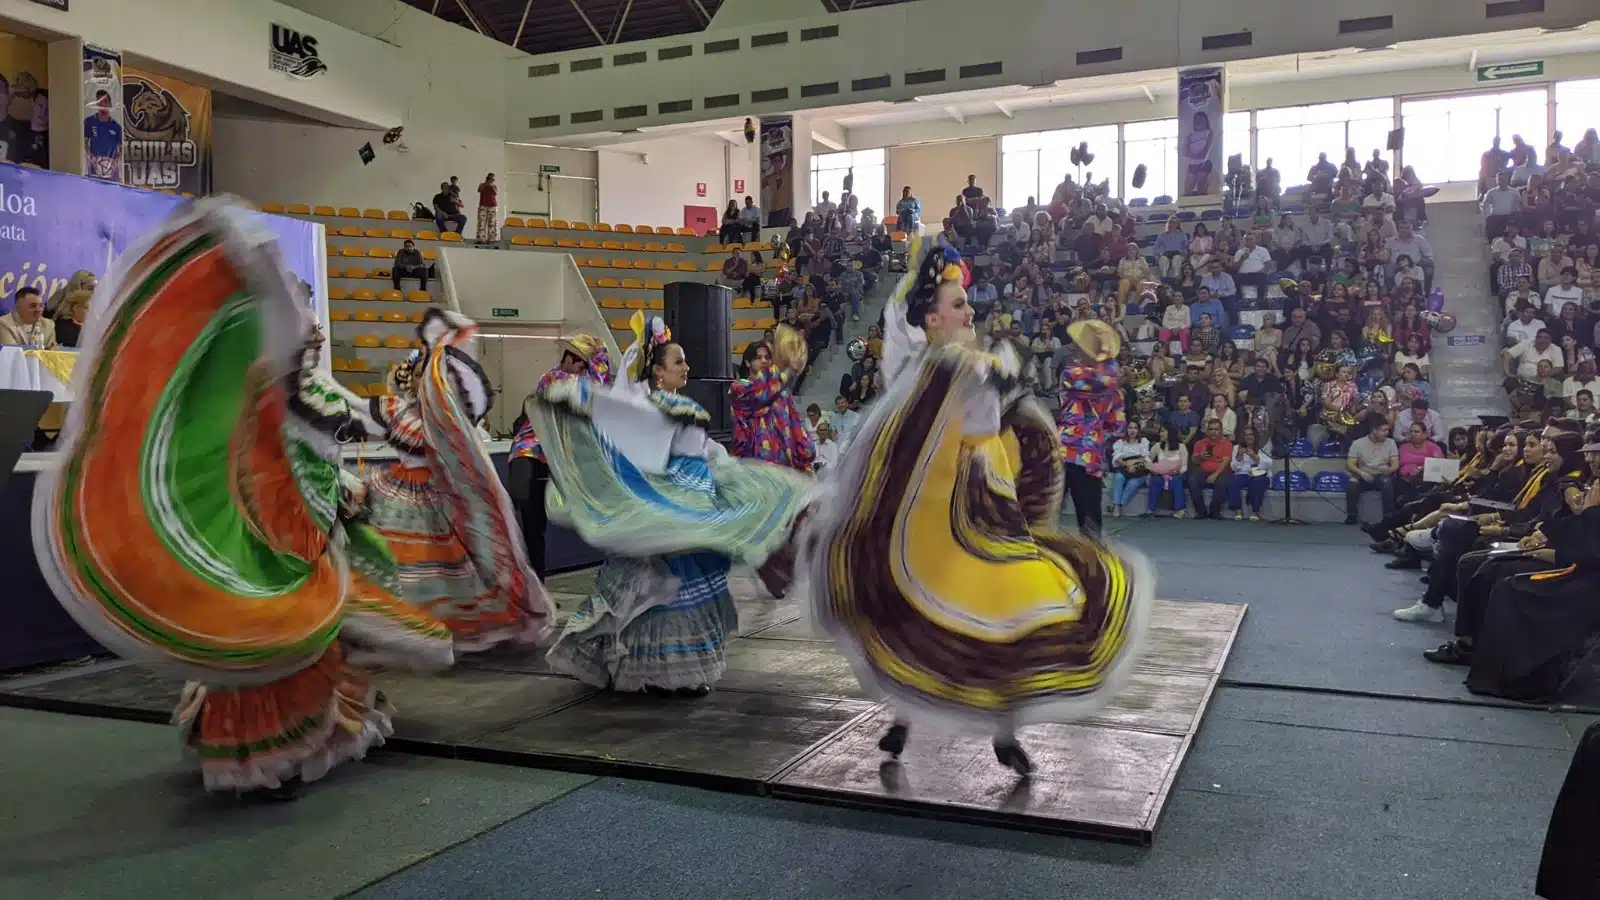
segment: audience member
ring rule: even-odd
[[[419,282],[419,289],[427,291],[428,268],[424,258],[412,239],[406,239],[396,252],[391,265],[391,276],[394,289],[401,290],[401,278],[416,278]]]

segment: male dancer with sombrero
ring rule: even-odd
[[[1074,353],[1061,370],[1061,405],[1057,416],[1065,471],[1065,490],[1071,498],[1081,534],[1098,541],[1102,524],[1102,489],[1110,443],[1122,435],[1126,427],[1125,409],[1119,381],[1120,373],[1116,358],[1120,350],[1120,339],[1114,328],[1101,320],[1083,320],[1068,326]]]

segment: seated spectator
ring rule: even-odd
[[[24,286],[16,290],[12,311],[0,317],[0,346],[11,346],[43,350],[58,350],[55,322],[43,314],[44,304],[40,291],[33,286]]]
[[[1364,213],[1374,209],[1379,209],[1391,214],[1396,210],[1395,196],[1386,192],[1382,181],[1374,181],[1368,184],[1368,193],[1362,197],[1361,204]]]
[[[454,225],[454,229],[458,234],[462,233],[467,220],[461,209],[459,194],[451,189],[451,185],[447,182],[440,185],[440,191],[432,199],[436,227],[442,233],[448,230],[447,226]]]
[[[1554,372],[1561,372],[1564,365],[1564,358],[1559,347],[1554,346],[1548,329],[1540,329],[1532,342],[1522,342],[1502,352],[1503,370],[1510,380],[1518,379],[1533,381],[1539,378],[1538,364],[1542,361],[1549,362]],[[1508,382],[1507,391],[1516,389],[1514,384]]]
[[[838,205],[830,199],[830,191],[821,191],[821,200],[813,208],[817,221],[824,221],[838,210]]]
[[[1525,260],[1523,249],[1512,245],[1507,252],[1506,261],[1499,266],[1495,276],[1496,284],[1496,293],[1503,296],[1509,293],[1517,287],[1519,279],[1527,279],[1531,286],[1534,279],[1534,271]]]
[[[848,443],[860,418],[860,414],[850,408],[849,400],[842,394],[835,397],[835,411],[827,418],[836,438],[841,444]]]
[[[1403,428],[1408,440],[1398,445],[1398,474],[1403,496],[1396,497],[1399,502],[1408,502],[1425,486],[1422,479],[1425,461],[1431,458],[1443,458],[1444,450],[1431,438],[1426,424],[1415,421]]]
[[[897,228],[908,233],[919,233],[922,215],[922,207],[919,199],[913,196],[911,186],[904,186],[901,197],[897,202],[895,210],[897,218]]]
[[[1191,443],[1199,432],[1201,420],[1200,412],[1193,407],[1193,394],[1178,394],[1172,409],[1167,413],[1166,424],[1185,445]]]
[[[1231,438],[1238,433],[1238,419],[1237,414],[1232,407],[1228,394],[1214,391],[1211,397],[1210,403],[1203,415],[1203,422],[1213,420],[1220,422],[1222,429],[1222,434]]]
[[[1240,433],[1240,443],[1235,447],[1230,465],[1230,475],[1228,485],[1228,504],[1235,520],[1243,519],[1244,500],[1248,498],[1251,522],[1260,519],[1269,485],[1270,454],[1262,447],[1257,429],[1251,426],[1245,426]]]
[[[1189,341],[1185,348],[1186,352],[1200,356],[1211,356],[1217,354],[1222,338],[1221,332],[1213,323],[1213,319],[1211,313],[1201,313],[1198,323],[1190,330]]]
[[[1359,520],[1359,501],[1361,493],[1371,490],[1379,491],[1382,500],[1383,515],[1388,516],[1394,512],[1395,498],[1393,476],[1399,465],[1399,451],[1394,441],[1389,438],[1389,428],[1385,423],[1373,427],[1368,435],[1351,442],[1347,455],[1346,525],[1357,525]]]
[[[1266,248],[1258,245],[1254,232],[1247,232],[1243,237],[1243,244],[1234,256],[1233,266],[1238,284],[1256,288],[1258,302],[1265,299],[1264,294],[1270,279],[1270,268],[1273,263],[1272,253]]]
[[[1422,425],[1428,437],[1437,442],[1443,442],[1447,437],[1441,416],[1435,411],[1430,409],[1429,401],[1422,398],[1415,398],[1410,401],[1409,405],[1398,413],[1393,424],[1396,432],[1409,435],[1410,428],[1414,424]]]
[[[1148,466],[1149,478],[1147,485],[1147,514],[1154,514],[1163,496],[1171,494],[1173,516],[1180,519],[1186,517],[1186,477],[1189,459],[1189,452],[1179,430],[1170,423],[1159,428],[1157,442],[1153,445],[1151,459]]]
[[[1431,357],[1423,343],[1423,338],[1417,331],[1407,332],[1405,339],[1396,351],[1392,361],[1393,370],[1398,375],[1407,365],[1416,367],[1418,376],[1423,379],[1429,378],[1431,373]]]
[[[831,425],[826,421],[822,421],[816,427],[816,436],[814,442],[815,455],[812,468],[816,471],[821,471],[836,464],[840,450],[839,444],[834,438],[834,433]]]
[[[1148,483],[1151,454],[1150,443],[1141,432],[1130,430],[1127,434],[1115,441],[1112,450],[1113,477],[1112,482],[1112,517],[1120,517],[1125,506],[1131,501],[1134,494]]]
[[[395,290],[401,290],[401,278],[416,278],[419,282],[419,289],[427,291],[429,271],[425,260],[412,239],[406,239],[400,249],[396,251],[391,267],[392,284]]]
[[[1223,434],[1222,421],[1215,419],[1205,421],[1204,436],[1195,442],[1190,454],[1192,463],[1189,468],[1187,489],[1195,510],[1196,519],[1220,518],[1222,505],[1226,498],[1228,485],[1226,478],[1230,474],[1233,451],[1232,442]],[[1210,502],[1206,502],[1205,493],[1208,489],[1212,491]]]
[[[1584,303],[1584,290],[1577,285],[1578,269],[1568,260],[1563,257],[1561,267],[1557,271],[1555,280],[1545,286],[1543,305],[1546,309],[1559,314],[1564,311],[1564,306],[1570,304],[1575,307],[1575,313]]]
[[[1156,255],[1158,275],[1163,279],[1176,277],[1190,249],[1190,238],[1183,230],[1179,221],[1175,218],[1169,218],[1163,231],[1157,236],[1152,249]]]
[[[725,244],[737,242],[742,242],[746,230],[737,201],[730,199],[722,217],[718,235],[719,242]]]
[[[1192,323],[1198,325],[1201,315],[1209,314],[1218,327],[1229,328],[1234,320],[1230,311],[1237,308],[1238,290],[1232,277],[1223,269],[1223,259],[1214,255],[1207,264],[1207,272],[1202,278],[1196,293],[1196,299],[1190,308]]]
[[[1130,291],[1152,278],[1152,274],[1139,246],[1129,243],[1124,256],[1118,263],[1117,270],[1118,281],[1116,292],[1117,301],[1124,304]]]
[[[1592,394],[1600,391],[1600,377],[1598,377],[1595,356],[1591,350],[1577,354],[1574,372],[1563,381],[1560,395],[1569,408],[1577,406],[1577,394],[1582,391],[1588,391]]]

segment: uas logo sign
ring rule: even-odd
[[[271,42],[269,50],[270,67],[272,71],[281,72],[298,79],[309,79],[326,72],[328,68],[318,55],[316,38],[306,35],[286,26],[273,24],[271,28]]]

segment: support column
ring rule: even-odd
[[[85,174],[82,86],[83,42],[79,38],[71,37],[50,41],[47,46],[47,65],[51,107],[49,124],[50,146],[49,168],[54,171],[81,176]]]

